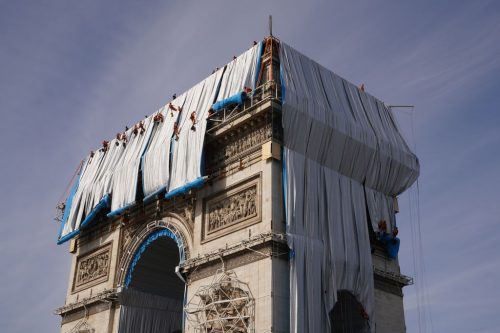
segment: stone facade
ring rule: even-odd
[[[212,318],[221,301],[229,297],[239,298],[248,291],[251,309],[247,303],[234,305],[246,317],[239,324],[242,332],[289,332],[289,273],[282,191],[282,167],[280,157],[281,128],[280,117],[281,107],[275,91],[264,90],[262,98],[253,105],[245,105],[240,115],[229,122],[214,126],[209,125],[206,140],[206,167],[209,180],[202,188],[170,200],[157,198],[148,204],[131,209],[122,216],[109,219],[103,217],[92,227],[83,231],[75,241],[68,289],[65,305],[55,311],[62,317],[61,332],[117,332],[120,313],[119,295],[124,286],[128,268],[140,244],[155,230],[168,229],[181,240],[183,257],[177,269],[187,285],[187,301],[198,295],[206,309],[205,316]],[[377,246],[373,255],[375,287],[375,314],[376,332],[405,332],[402,292],[402,287],[412,282],[400,275],[398,262],[389,260],[382,249]],[[213,283],[213,278],[222,271],[230,272],[246,286],[229,289],[228,284],[211,289],[213,294],[198,292]],[[198,332],[192,321],[186,321],[185,332]],[[212,325],[208,331],[216,331],[216,327]],[[276,89],[276,85],[270,85],[269,89]],[[225,290],[225,297],[220,295]]]
[[[275,308],[288,303],[288,288],[276,287],[277,280],[287,284],[288,272],[286,239],[283,234],[285,227],[282,208],[281,164],[278,156],[264,156],[264,145],[277,139],[273,135],[272,112],[279,112],[279,106],[271,99],[252,109],[254,116],[241,123],[235,121],[231,129],[220,131],[208,139],[207,169],[212,170],[209,183],[199,190],[171,200],[158,199],[143,207],[136,208],[119,217],[109,220],[103,218],[77,238],[74,245],[71,278],[65,305],[56,311],[62,318],[62,332],[117,332],[120,312],[118,296],[124,285],[126,271],[138,246],[152,231],[165,227],[178,234],[184,245],[185,258],[179,267],[186,278],[188,298],[199,288],[205,286],[222,267],[246,283],[252,296],[253,308],[246,321],[252,331],[287,332],[288,315],[274,316]],[[194,332],[194,328],[186,324],[186,332]]]
[[[76,267],[73,285],[73,292],[86,289],[92,286],[106,281],[109,277],[109,271],[111,259],[112,244],[108,243],[93,251],[91,253],[78,256],[76,263]]]
[[[261,189],[260,174],[231,188],[227,189],[212,197],[204,200],[203,213],[202,241],[205,242],[225,234],[231,233],[244,227],[261,221],[262,210],[261,203]]]

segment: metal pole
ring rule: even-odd
[[[269,35],[272,36],[272,15],[269,15]]]
[[[414,105],[389,105],[386,107],[391,108],[414,108]]]

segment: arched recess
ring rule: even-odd
[[[125,249],[123,249],[122,256],[119,269],[117,273],[117,285],[120,289],[126,287],[126,280],[133,263],[135,257],[143,243],[146,242],[148,237],[157,231],[166,230],[170,231],[175,237],[175,241],[179,250],[180,263],[190,258],[190,250],[192,247],[192,231],[188,222],[184,221],[178,214],[168,214],[165,218],[147,223],[137,231]]]
[[[370,329],[368,317],[362,305],[357,300],[353,294],[345,290],[340,290],[337,294],[337,301],[329,314],[331,326],[331,333],[338,333],[351,332],[358,333],[366,333],[370,332]]]
[[[122,257],[118,281],[121,288],[120,299],[120,314],[119,333],[144,332],[177,332],[182,329],[183,315],[183,309],[185,301],[185,285],[180,274],[176,273],[176,267],[189,256],[190,240],[186,235],[187,231],[179,218],[169,216],[161,220],[150,222],[139,230],[125,250]]]

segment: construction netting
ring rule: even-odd
[[[63,243],[78,234],[81,228],[89,224],[101,212],[105,212],[109,216],[119,215],[136,204],[138,200],[147,200],[164,192],[168,198],[184,192],[203,183],[203,147],[208,115],[213,104],[254,85],[259,57],[260,44],[256,44],[246,52],[234,59],[227,65],[217,70],[207,78],[173,100],[153,114],[110,141],[105,141],[102,148],[92,153],[85,159],[78,176],[66,201],[58,243]],[[139,177],[142,177],[142,195],[139,199],[138,191]]]
[[[372,320],[374,307],[373,272],[368,227],[367,207],[375,232],[378,219],[383,218],[393,222],[392,199],[415,181],[419,173],[418,160],[410,150],[399,132],[390,110],[380,101],[282,42],[280,48],[281,80],[283,94],[282,115],[284,141],[283,170],[288,242],[292,253],[290,261],[290,310],[292,332],[328,332],[332,330],[329,314],[337,300],[337,291],[349,291],[361,303],[368,318]]]

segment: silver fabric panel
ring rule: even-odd
[[[182,311],[182,300],[178,300],[166,297],[146,293],[136,290],[130,289],[126,289],[121,292],[119,297],[120,307],[120,318],[118,330],[119,333],[156,332],[162,332],[169,333],[182,331],[183,314]]]
[[[81,175],[79,185],[72,202],[68,219],[63,229],[62,236],[64,236],[75,230],[79,229],[81,222],[97,205],[106,195],[113,194],[112,204],[112,210],[121,208],[134,202],[136,193],[137,181],[137,177],[141,153],[148,141],[151,129],[149,125],[151,121],[150,116],[145,122],[145,133],[136,135],[133,134],[133,128],[129,129],[126,133],[129,142],[124,146],[123,142],[116,139],[110,141],[107,151],[99,150],[95,152],[93,157],[88,156],[87,161]]]
[[[392,196],[399,194],[415,181],[419,173],[418,160],[405,143],[395,124],[392,114],[384,104],[347,81],[301,54],[282,42],[280,52],[282,82],[286,94],[283,104],[284,156],[285,196],[288,242],[293,254],[290,273],[291,325],[292,332],[331,332],[329,313],[333,308],[339,290],[348,290],[362,304],[369,317],[373,318],[373,274],[368,227],[367,207],[375,230],[380,219],[385,219],[392,228],[394,223]],[[374,324],[369,329],[374,332]]]
[[[286,189],[288,241],[294,255],[290,261],[291,332],[327,332],[331,331],[328,315],[336,301],[338,290],[349,290],[363,306],[369,315],[373,315],[373,275],[363,185],[329,168],[325,167],[297,152],[285,148],[285,155],[287,185]]]
[[[177,111],[171,110],[167,104],[156,113],[163,115],[163,122],[157,123],[153,125],[150,143],[143,157],[143,187],[145,196],[149,195],[163,187],[168,186],[170,175],[170,159],[172,139],[174,132],[174,125],[179,115]],[[172,105],[183,106],[185,95],[181,95],[174,101],[172,101]]]
[[[127,131],[128,142],[122,155],[115,168],[113,175],[113,186],[112,191],[111,212],[125,207],[135,203],[139,168],[142,154],[147,146],[153,127],[153,116],[148,116],[144,121],[144,133],[133,134],[133,127]]]
[[[89,200],[87,207],[87,211],[90,212],[104,196],[111,193],[113,184],[113,175],[115,167],[122,156],[126,146],[121,142],[115,139],[109,143],[109,147],[100,166],[100,170],[89,190],[92,196],[92,200]]]
[[[143,154],[143,188],[146,196],[164,187],[169,191],[179,188],[201,176],[202,152],[208,111],[216,99],[221,100],[241,91],[245,87],[253,87],[259,47],[257,44],[228,64],[224,75],[221,69],[172,101],[173,106],[181,107],[180,115],[177,111],[170,112],[167,105],[158,111],[164,115],[164,122],[155,124],[152,115],[144,120],[145,133],[141,135],[133,135],[133,127],[126,132],[129,141],[126,146],[115,144],[117,140],[111,140],[108,152],[97,151],[93,158],[88,157],[82,169],[79,185],[73,199],[68,220],[64,225],[61,238],[79,229],[82,219],[90,213],[105,195],[111,195],[111,211],[115,211],[134,204],[136,196],[137,177]],[[174,124],[177,120],[179,125],[179,138],[170,145],[171,139],[174,133]],[[192,123],[190,119],[192,112],[196,112],[195,131],[191,130]],[[170,162],[173,168],[169,169]]]
[[[225,71],[221,81],[219,93],[217,97],[217,101],[222,100],[242,91],[245,87],[252,88],[256,70],[257,58],[260,44],[257,44],[226,65]]]
[[[73,198],[71,207],[67,207],[66,209],[70,209],[69,215],[62,232],[61,236],[64,236],[78,229],[85,211],[86,202],[91,195],[90,188],[99,172],[99,168],[103,159],[104,159],[105,153],[99,150],[95,153],[93,157],[88,156],[83,166],[81,173],[78,187]]]
[[[392,232],[392,229],[396,226],[394,208],[394,197],[387,196],[380,192],[373,190],[369,188],[365,188],[366,200],[367,205],[370,217],[372,227],[375,232],[379,231],[378,224],[379,221],[384,220],[387,222],[388,232]]]
[[[284,133],[288,147],[301,153],[312,159],[341,173],[385,194],[395,196],[410,186],[419,175],[418,159],[408,148],[397,128],[390,110],[382,103],[369,94],[361,91],[355,86],[296,51],[283,42],[279,52],[282,69],[282,77],[286,93],[286,107],[292,110],[283,114],[284,128],[294,128],[294,131]],[[318,143],[317,138],[321,138],[321,142],[336,142],[329,152],[320,153],[314,146]],[[311,134],[315,139],[310,139]]]
[[[62,236],[63,236],[79,228],[82,221],[100,201],[103,197],[111,192],[114,167],[124,151],[124,147],[118,140],[114,139],[109,142],[109,149],[105,152],[101,149],[95,152],[93,157],[88,156],[81,176],[79,186],[74,196],[68,220],[63,231]]]
[[[221,69],[192,88],[185,93],[185,100],[179,120],[179,139],[174,142],[173,149],[172,169],[171,171],[169,191],[179,188],[186,184],[195,180],[201,176],[201,169],[202,153],[207,122],[206,121],[209,111],[215,99],[219,82],[222,76],[222,69]],[[196,112],[196,119],[195,130],[190,129],[193,124],[190,118],[193,112]]]

